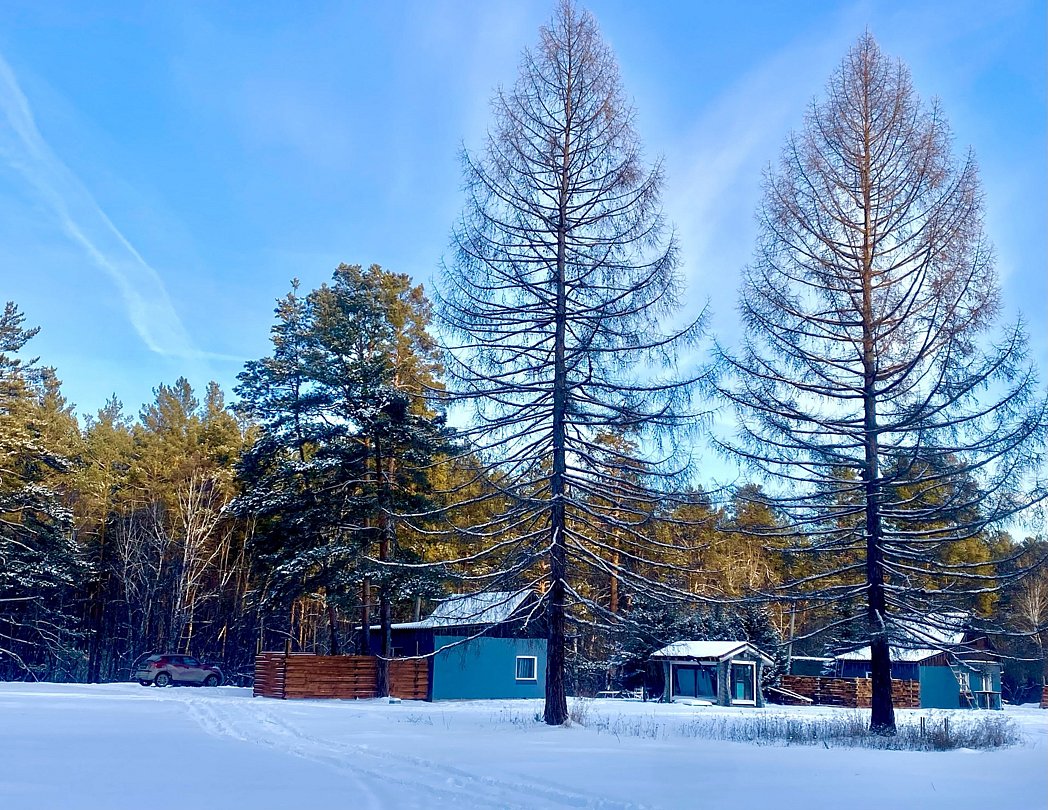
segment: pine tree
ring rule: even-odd
[[[72,542],[72,522],[65,485],[72,464],[70,455],[78,435],[71,411],[60,394],[59,384],[52,369],[39,367],[35,360],[25,361],[18,355],[38,330],[24,328],[24,316],[13,303],[7,303],[0,318],[0,679],[41,675],[62,680],[73,677],[77,628],[75,590],[88,571]]]
[[[429,305],[420,286],[412,286],[407,276],[372,267],[340,265],[330,283],[300,299],[295,291],[281,303],[274,332],[274,357],[248,365],[240,380],[241,409],[261,424],[255,446],[246,454],[242,472],[249,487],[240,507],[267,520],[273,576],[293,591],[304,586],[327,595],[331,612],[332,649],[336,651],[334,606],[355,599],[361,608],[361,650],[370,651],[370,612],[372,587],[378,591],[382,662],[392,656],[390,627],[394,600],[403,584],[418,577],[397,567],[397,562],[416,560],[401,544],[401,513],[426,511],[426,467],[444,442],[443,419],[427,405],[427,393],[437,390],[440,369],[433,340],[428,334]]]

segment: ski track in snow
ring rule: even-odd
[[[191,717],[209,734],[270,747],[331,768],[350,777],[357,786],[362,806],[377,809],[392,806],[373,789],[373,785],[400,786],[395,795],[395,806],[430,807],[437,801],[460,806],[464,796],[468,796],[470,807],[527,810],[536,806],[574,808],[585,810],[643,810],[645,805],[621,802],[571,791],[544,783],[513,781],[475,774],[449,765],[420,757],[378,749],[370,745],[352,744],[306,734],[261,701],[225,701],[187,696],[185,702]]]

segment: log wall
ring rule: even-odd
[[[1048,683],[1042,688],[1042,695],[1040,704],[1040,708],[1044,709],[1048,709]]]
[[[870,708],[872,704],[872,681],[868,679],[828,678],[809,676],[783,675],[780,682],[782,687],[812,700],[814,705],[838,706],[848,708]],[[920,708],[919,681],[892,679],[893,704],[897,708]]]
[[[262,652],[256,657],[255,670],[254,695],[281,699],[312,698],[364,699],[377,697],[378,658],[370,656],[321,656],[310,654],[287,654],[279,652]],[[429,668],[427,659],[396,659],[390,662],[390,696],[403,699],[426,700],[429,694]]]

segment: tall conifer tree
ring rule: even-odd
[[[1041,462],[1047,425],[1045,400],[1026,361],[1026,342],[1020,327],[1009,329],[996,347],[985,339],[1001,311],[992,250],[983,232],[982,194],[973,157],[953,158],[949,128],[937,103],[921,103],[904,64],[885,56],[868,32],[856,43],[828,83],[825,98],[812,104],[802,130],[788,138],[779,166],[767,177],[756,256],[744,277],[739,302],[748,332],[740,354],[723,356],[732,373],[720,389],[735,404],[742,430],[731,451],[778,483],[766,500],[786,522],[767,533],[795,542],[794,551],[818,559],[808,576],[782,587],[813,604],[837,603],[840,623],[859,628],[872,648],[873,731],[895,733],[889,652],[892,643],[921,643],[911,629],[935,624],[935,614],[997,587],[992,568],[959,560],[951,551],[1044,498],[1045,488],[1032,477]]]
[[[661,213],[662,167],[647,167],[615,59],[589,13],[563,0],[533,49],[525,51],[514,87],[497,92],[493,105],[494,123],[483,155],[464,154],[467,202],[454,236],[455,255],[444,274],[438,311],[451,340],[449,374],[455,396],[473,404],[472,448],[484,462],[493,497],[505,499],[510,507],[482,525],[463,528],[503,563],[487,577],[488,588],[532,586],[541,589],[548,639],[545,720],[552,725],[566,721],[565,654],[569,615],[599,612],[602,608],[572,586],[591,570],[623,587],[649,589],[659,586],[637,572],[658,570],[660,556],[649,531],[652,482],[665,481],[680,470],[656,449],[655,437],[674,431],[690,414],[689,381],[658,377],[660,368],[674,366],[676,350],[696,333],[697,325],[667,334],[661,322],[675,312],[679,287],[677,244]],[[638,459],[632,445],[603,442],[610,433],[635,436],[648,452]]]

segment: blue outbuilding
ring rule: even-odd
[[[430,616],[418,621],[392,624],[393,657],[429,656],[429,700],[467,699],[542,698],[545,692],[547,648],[541,620],[535,614],[536,597],[529,589],[516,592],[501,591],[449,597],[440,601]]]
[[[930,615],[923,623],[901,623],[890,649],[892,679],[919,681],[920,708],[964,709],[1001,709],[1001,681],[1002,665],[991,641],[986,635],[972,630],[967,615],[962,612]],[[839,654],[834,659],[835,676],[839,678],[870,678],[871,648],[867,647]]]
[[[664,702],[681,702],[700,705],[745,706],[763,707],[764,698],[761,688],[763,666],[773,666],[775,661],[746,640],[692,640],[672,643],[653,653],[649,659],[662,664],[664,689],[663,698]]]

